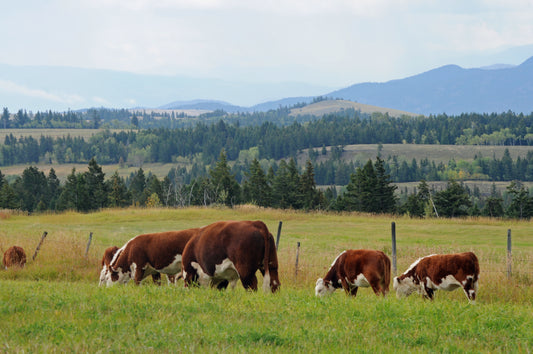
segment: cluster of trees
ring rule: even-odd
[[[387,157],[384,163],[385,170],[389,173],[393,182],[414,182],[422,180],[432,181],[467,180],[510,181],[514,180],[527,181],[533,181],[533,150],[527,153],[526,157],[517,157],[514,161],[506,148],[501,160],[494,156],[490,158],[479,155],[475,156],[473,161],[450,159],[446,165],[442,162],[437,163],[426,158],[419,161],[413,158],[410,162],[396,155]],[[344,161],[341,157],[343,147],[334,147],[330,158],[323,162],[315,163],[315,177],[318,185],[346,185],[349,181],[349,177],[358,167],[362,167],[365,162],[357,161]],[[318,153],[310,151],[310,158]],[[316,158],[310,160],[316,162]]]
[[[483,199],[478,190],[473,192],[454,180],[449,181],[445,189],[438,191],[430,190],[424,179],[413,193],[399,196],[382,159],[378,156],[374,162],[370,160],[350,175],[350,181],[340,193],[333,187],[322,190],[315,185],[313,165],[309,159],[301,173],[294,159],[282,160],[274,171],[272,164],[266,171],[256,158],[252,161],[243,181],[239,183],[228,164],[226,153],[222,151],[217,162],[208,172],[207,176],[199,177],[185,183],[176,169],[161,180],[152,174],[145,175],[142,167],[127,178],[120,177],[116,171],[108,180],[95,159],[91,159],[86,172],[77,172],[74,168],[62,184],[52,168],[47,176],[33,166],[27,168],[10,184],[0,172],[0,208],[19,209],[30,212],[50,210],[54,211],[75,210],[85,212],[108,207],[144,206],[149,207],[158,206],[181,207],[196,205],[223,205],[254,204],[259,206],[286,209],[354,211],[373,213],[397,213],[420,217],[438,216],[443,217],[453,217],[471,215],[483,215],[495,217],[530,218],[533,214],[533,198],[525,187],[518,182],[511,182],[504,198],[494,187],[490,196]]]

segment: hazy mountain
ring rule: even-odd
[[[448,65],[403,79],[390,81],[383,83],[362,83],[329,93],[327,96],[344,99],[366,104],[397,109],[426,115],[444,113],[453,115],[468,112],[490,113],[495,112],[501,113],[510,110],[517,113],[521,112],[527,114],[533,112],[533,56],[520,65],[508,67],[497,67],[470,69],[465,69],[455,65]]]
[[[94,107],[123,108],[141,107],[152,108],[169,105],[169,102],[195,100],[199,98],[208,98],[212,100],[231,102],[230,106],[240,105],[251,106],[261,102],[299,95],[316,96],[332,89],[330,87],[291,82],[266,83],[235,82],[216,79],[196,78],[172,76],[144,75],[118,71],[61,67],[31,66],[17,66],[0,64],[0,107],[8,107],[12,112],[21,109],[34,110],[50,110],[64,111],[68,109],[80,109]]]
[[[514,112],[528,114],[533,112],[533,57],[518,65],[495,64],[469,70],[455,65],[448,65],[406,78],[380,83],[369,82],[356,84],[336,91],[324,87],[295,83],[245,83],[211,79],[170,76],[143,75],[117,71],[58,67],[0,65],[0,107],[7,107],[13,112],[19,109],[63,111],[94,107],[123,108],[139,107],[150,108],[213,110],[219,109],[229,112],[263,111],[313,101],[313,97],[322,96],[419,114],[445,114],[455,115],[465,112],[504,112],[510,110]]]

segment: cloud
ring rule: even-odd
[[[12,94],[16,94],[24,96],[38,99],[42,99],[59,103],[70,104],[74,104],[81,103],[85,101],[81,96],[73,94],[61,94],[51,93],[41,89],[35,89],[31,88],[9,81],[0,79],[0,91]]]

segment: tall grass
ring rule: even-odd
[[[238,208],[134,209],[107,210],[89,214],[74,213],[31,215],[4,213],[0,221],[0,249],[17,244],[26,250],[28,262],[24,269],[0,271],[0,351],[199,351],[245,352],[312,351],[336,352],[343,351],[531,351],[533,346],[533,241],[530,235],[532,222],[476,218],[462,219],[412,219],[401,217],[271,210],[246,206]],[[279,221],[283,222],[279,248],[281,290],[279,294],[248,293],[239,287],[234,291],[219,292],[209,289],[184,289],[182,285],[156,287],[147,279],[140,288],[132,285],[101,289],[97,285],[102,251],[110,245],[121,246],[132,237],[141,233],[203,226],[216,220],[238,220],[263,220],[275,237]],[[481,276],[477,305],[471,307],[462,291],[438,292],[433,303],[414,295],[398,301],[392,292],[386,299],[375,297],[370,289],[361,289],[355,299],[346,296],[340,290],[324,300],[313,297],[316,278],[324,276],[333,260],[342,250],[350,248],[369,248],[391,253],[391,224],[394,220],[396,226],[398,257],[398,273],[402,273],[418,257],[432,253],[474,251],[480,260]],[[511,280],[506,277],[506,241],[508,228],[513,232],[513,274]],[[34,261],[32,256],[44,230],[49,233]],[[86,258],[85,253],[90,231],[94,235]]]

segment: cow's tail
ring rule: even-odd
[[[384,259],[384,275],[382,293],[385,296],[389,291],[390,284],[391,278],[391,262],[388,256],[384,254],[383,261]]]
[[[270,263],[271,243],[271,238],[273,241],[273,238],[271,234],[266,230],[267,231],[263,233],[264,237],[265,244],[263,264],[264,271],[263,284],[263,291],[268,292],[272,291],[271,290],[271,280],[269,268]]]

